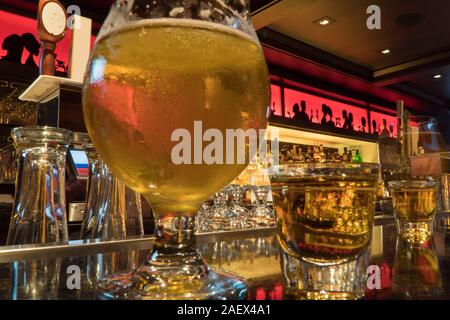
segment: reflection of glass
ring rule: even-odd
[[[438,257],[433,244],[431,240],[421,244],[412,244],[398,236],[397,242],[394,279],[392,286],[393,291],[405,298],[411,299],[426,298],[434,298],[443,292],[443,288],[442,279],[440,271]]]
[[[437,185],[435,181],[415,180],[406,180],[402,181],[393,181],[388,184],[391,191],[398,233],[408,241],[420,243],[429,239],[433,231],[433,226],[437,208]]]
[[[227,204],[226,197],[223,191],[220,191],[214,194],[212,201],[208,201],[202,204],[196,217],[196,227],[198,233],[211,232],[220,231],[225,229],[226,221]]]
[[[418,147],[423,148],[425,152],[443,152],[448,150],[447,146],[441,133],[439,127],[438,119],[436,118],[422,117],[417,119],[419,128],[418,143]]]
[[[12,130],[12,134],[20,158],[16,183],[16,195],[8,234],[7,245],[13,245],[30,244],[68,241],[68,233],[66,217],[65,182],[65,168],[67,148],[71,140],[71,132],[66,130],[48,127],[20,127]]]
[[[92,289],[96,288],[98,282],[108,276],[116,274],[120,274],[124,276],[129,272],[135,269],[139,263],[139,251],[131,250],[130,251],[103,253],[86,257],[85,273],[88,287]]]
[[[61,258],[55,259],[48,259],[33,261],[16,261],[10,264],[11,272],[11,281],[10,285],[11,289],[10,296],[12,300],[39,300],[58,299],[58,289],[60,285],[61,262]]]
[[[17,167],[16,156],[16,151],[12,142],[12,138],[7,140],[7,145],[1,148],[0,149],[0,182],[13,182],[15,178],[16,174]]]
[[[243,189],[240,185],[236,184],[231,184],[225,188],[225,192],[231,200],[228,208],[225,214],[225,219],[228,220],[228,228],[226,229],[232,230],[245,229],[246,223],[248,216],[248,210],[242,206],[243,202]]]
[[[269,276],[279,278],[278,246],[275,237],[262,237],[246,239],[217,241],[213,243],[206,243],[201,246],[201,251],[202,255],[208,263],[216,269],[221,271],[238,275],[247,279],[254,278],[268,278]]]
[[[286,293],[301,299],[353,299],[362,297],[364,293],[365,269],[367,262],[367,254],[371,239],[374,211],[374,205],[378,175],[378,166],[370,164],[340,164],[336,165],[283,165],[276,168],[271,180],[275,211],[277,216],[278,237],[282,250],[282,270],[286,285]]]
[[[144,265],[137,269],[132,278],[133,287],[126,297],[148,299],[192,299],[241,297],[246,291],[242,283],[231,278],[220,276],[210,271],[194,248],[194,217],[202,202],[232,180],[246,167],[248,160],[241,164],[199,164],[198,148],[190,154],[196,158],[186,160],[187,153],[183,153],[184,163],[177,163],[181,154],[177,152],[174,160],[172,152],[182,138],[194,136],[193,126],[205,132],[211,128],[225,137],[228,129],[258,129],[264,127],[269,98],[268,72],[262,51],[250,22],[250,16],[246,1],[229,2],[217,1],[176,1],[148,0],[131,3],[119,1],[112,9],[97,39],[83,93],[84,113],[88,130],[93,142],[99,153],[115,174],[135,190],[142,193],[152,205],[156,223],[156,239],[153,251]],[[112,290],[121,286],[122,281],[105,282],[105,297],[119,297]]]
[[[256,198],[256,204],[254,208],[249,212],[249,219],[253,227],[267,227],[275,225],[274,212],[272,207],[268,203],[268,197],[271,191],[271,186],[253,186],[252,190]]]

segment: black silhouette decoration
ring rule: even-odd
[[[275,114],[276,110],[276,105],[274,101],[270,109],[270,111],[272,115]]]
[[[7,54],[1,58],[2,61],[6,61],[19,64],[23,64],[21,62],[24,49],[26,49],[29,54],[24,64],[34,68],[38,68],[38,67],[34,60],[34,56],[39,56],[40,52],[40,45],[34,35],[30,33],[25,33],[20,36],[18,34],[14,34],[7,36],[4,40],[2,44],[2,49],[7,51]]]
[[[7,54],[0,59],[2,60],[20,64],[23,52],[23,44],[22,39],[19,35],[15,34],[12,34],[5,38],[2,44],[2,49],[7,51]]]
[[[29,55],[25,63],[25,64],[33,67],[38,68],[37,64],[35,63],[34,56],[39,56],[41,46],[32,33],[24,33],[21,37],[24,48],[29,52]]]
[[[301,109],[297,103],[293,106],[294,118],[295,119],[301,121],[307,122],[309,121],[309,117],[307,113],[306,112],[306,101],[302,100],[300,106],[301,104]]]
[[[350,111],[348,114],[347,110],[343,110],[342,113],[343,121],[344,119],[343,128],[346,130],[354,131],[353,116],[353,115]]]
[[[391,124],[390,123],[389,129],[390,133],[390,137],[393,138],[394,138],[394,126]]]
[[[38,66],[35,61],[35,57],[39,57],[41,50],[41,46],[39,42],[36,38],[32,33],[25,33],[21,35],[13,34],[8,36],[3,40],[2,45],[3,50],[7,51],[6,55],[0,57],[0,61],[6,61],[19,64],[22,64],[22,58],[24,50],[25,49],[29,55],[26,59],[24,64],[33,68],[38,69]],[[68,73],[68,65],[62,60],[56,59],[56,63],[55,70],[64,73]],[[276,112],[275,111],[275,103],[273,106],[272,113]]]
[[[379,135],[379,131],[378,129],[376,120],[372,120],[372,133],[375,135]]]
[[[366,131],[367,121],[365,117],[362,117],[361,120],[360,132],[364,132],[365,133]]]
[[[391,136],[390,135],[389,130],[387,128],[387,120],[385,119],[382,120],[383,124],[383,128],[381,132],[380,136],[387,137]]]
[[[351,112],[349,113],[348,114],[348,130],[353,131],[354,131],[354,125],[353,121],[354,121],[353,117],[353,113]]]
[[[391,122],[388,117],[378,121],[382,122],[377,124],[377,120],[368,118],[364,115],[360,116],[361,112],[357,115],[360,120],[355,123],[355,117],[351,108],[341,110],[342,115],[338,114],[335,116],[331,107],[324,102],[321,106],[321,115],[319,112],[319,108],[315,108],[315,106],[310,106],[307,109],[307,102],[303,100],[299,103],[294,103],[292,107],[292,111],[286,111],[287,117],[291,118],[302,125],[308,123],[312,125],[319,125],[331,128],[337,128],[351,132],[357,132],[363,134],[371,134],[375,136],[380,136],[384,137],[395,138],[395,126]],[[271,109],[275,110],[275,104]]]
[[[333,127],[335,126],[335,123],[333,121],[333,113],[331,108],[325,104],[322,104],[322,113],[323,115],[321,120],[321,124]]]

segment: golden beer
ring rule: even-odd
[[[369,171],[365,174],[365,167],[339,167],[310,168],[306,166],[298,165],[298,169],[306,173],[291,176],[287,175],[282,175],[271,177],[271,182],[277,221],[279,242],[285,252],[296,258],[319,263],[325,262],[330,263],[354,258],[369,246],[372,232],[376,191],[377,177]],[[347,173],[341,175],[341,171]],[[366,167],[370,170],[370,166]]]
[[[410,242],[416,243],[420,243],[424,242],[430,238],[433,232],[434,219],[437,211],[438,196],[437,185],[435,181],[427,180],[406,180],[402,181],[393,181],[389,183],[397,225],[398,233],[405,239]]]
[[[245,169],[246,164],[174,164],[171,157],[172,151],[179,141],[171,141],[172,133],[178,129],[187,129],[192,137],[192,159],[194,155],[194,121],[202,121],[203,132],[212,128],[221,130],[225,146],[226,129],[264,129],[266,108],[269,104],[268,73],[262,50],[257,41],[240,31],[224,26],[203,21],[179,19],[155,19],[130,24],[125,28],[111,32],[98,40],[94,49],[88,81],[83,94],[85,119],[89,133],[99,153],[114,173],[135,190],[145,195],[157,212],[182,212],[194,215],[202,202],[210,195],[219,190]],[[211,142],[202,142],[202,150]]]
[[[421,189],[415,188],[407,188],[394,189],[392,193],[393,205],[398,218],[410,223],[427,222],[432,220],[437,210],[437,192],[436,188],[425,188]]]
[[[326,182],[309,183],[306,188],[303,182],[277,180],[272,183],[276,211],[278,219],[278,224],[280,244],[285,251],[298,258],[308,259],[312,261],[321,262],[352,258],[367,248],[370,242],[374,211],[375,185],[373,181],[355,181],[338,183]]]

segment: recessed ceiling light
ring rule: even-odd
[[[334,22],[335,22],[335,20],[329,17],[324,17],[322,18],[317,20],[312,23],[317,23],[322,26],[326,26]]]
[[[441,79],[442,78],[442,74],[437,74],[433,76],[435,77],[433,78],[437,79]]]
[[[391,53],[391,49],[385,49],[380,52],[383,54],[387,54]]]

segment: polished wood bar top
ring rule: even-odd
[[[124,241],[103,242],[99,241],[89,242],[78,241],[64,246],[28,246],[0,249],[0,299],[96,299],[98,295],[95,289],[97,281],[106,276],[131,270],[139,266],[151,249],[152,238],[135,238]],[[446,232],[443,222],[447,216],[440,215],[436,222],[436,229],[431,240],[419,245],[412,245],[398,238],[393,217],[380,217],[376,219],[373,235],[370,263],[380,274],[378,286],[369,286],[366,290],[366,299],[450,299],[450,231]],[[263,229],[227,233],[199,235],[197,241],[199,250],[212,269],[220,272],[232,274],[246,280],[249,288],[248,299],[255,300],[276,300],[285,299],[275,229]],[[70,266],[78,266],[81,271],[81,288],[70,290],[67,285]]]

